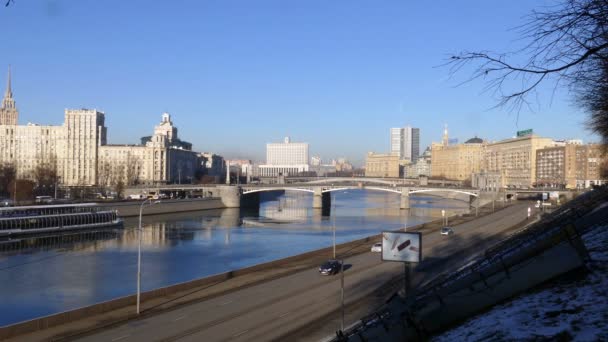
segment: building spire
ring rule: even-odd
[[[443,137],[442,141],[444,146],[448,146],[449,143],[448,132],[447,124],[444,124],[444,130]]]
[[[0,125],[17,125],[18,113],[15,102],[13,98],[12,90],[11,85],[11,73],[10,66],[9,64],[7,82],[7,86],[4,97],[2,100],[0,107]]]
[[[11,69],[9,64],[8,70],[7,87],[6,89],[5,98],[12,98],[11,80]]]

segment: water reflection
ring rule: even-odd
[[[442,208],[450,212],[467,211],[468,203],[429,197],[411,197],[411,210],[399,210],[399,198],[397,194],[351,190],[332,194],[332,217],[322,217],[320,209],[312,209],[312,197],[307,194],[291,194],[263,199],[258,213],[231,209],[149,216],[144,216],[141,235],[143,250],[142,282],[144,291],[155,288],[240,268],[328,246],[332,243],[332,229],[335,220],[338,244],[378,233],[383,230],[402,228],[440,217]],[[127,218],[124,230],[97,231],[0,242],[0,290],[6,295],[0,296],[0,326],[40,316],[67,310],[133,293],[135,289],[138,231],[138,218]]]

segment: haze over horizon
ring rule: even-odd
[[[368,151],[385,152],[389,151],[389,128],[410,125],[421,129],[421,152],[433,141],[440,141],[444,123],[449,125],[450,137],[463,141],[475,136],[494,141],[514,136],[517,130],[532,128],[536,134],[557,139],[582,139],[586,142],[599,140],[584,128],[585,114],[573,105],[566,89],[540,88],[539,105],[516,113],[493,107],[496,102],[479,81],[456,86],[467,79],[466,71],[451,80],[443,64],[450,55],[463,50],[513,51],[524,43],[516,29],[531,10],[553,2],[540,0],[499,3],[480,1],[418,3],[358,1],[287,3],[283,1],[195,1],[152,3],[145,1],[81,1],[51,0],[43,2],[16,1],[0,11],[0,23],[6,38],[0,53],[0,76],[3,94],[8,64],[12,69],[12,88],[20,114],[20,123],[62,124],[64,108],[96,108],[105,112],[109,144],[138,143],[141,136],[149,135],[165,110],[170,113],[182,139],[192,142],[195,150],[215,152],[230,158],[265,159],[265,143],[282,141],[284,136],[310,144],[310,155],[319,155],[326,161],[343,156],[360,166]]]

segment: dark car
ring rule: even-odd
[[[331,275],[339,273],[341,269],[342,265],[340,261],[338,260],[328,260],[319,267],[319,273],[323,275]]]

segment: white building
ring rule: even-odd
[[[407,160],[415,163],[419,156],[419,150],[420,130],[417,128],[413,128],[409,126],[402,128],[390,128],[390,153],[398,155],[400,160]]]
[[[289,137],[286,137],[283,143],[267,143],[266,164],[259,166],[260,177],[275,177],[280,175],[285,176],[290,176],[309,171],[309,147],[308,143],[298,143],[291,142]]]
[[[177,128],[172,125],[169,114],[164,113],[161,123],[155,128],[155,133],[143,145],[107,145],[107,129],[105,125],[105,114],[95,109],[65,109],[64,125],[56,126],[31,124],[17,125],[17,109],[13,100],[9,75],[7,90],[2,102],[0,128],[0,163],[15,165],[18,178],[35,180],[35,170],[39,167],[49,168],[56,172],[62,185],[74,186],[112,185],[121,180],[127,185],[137,183],[162,183],[187,181],[193,177],[199,163],[196,153],[184,148],[192,145],[177,138]]]
[[[0,163],[11,164],[15,166],[18,178],[34,180],[34,172],[39,167],[46,167],[54,170],[60,178],[60,183],[68,185],[95,185],[97,177],[97,162],[99,145],[106,143],[106,129],[104,125],[104,113],[96,110],[81,109],[77,110],[65,109],[65,120],[62,126],[47,126],[28,123],[27,125],[0,125]]]
[[[111,185],[120,180],[127,185],[140,184],[191,183],[195,175],[196,170],[200,168],[200,160],[197,153],[183,147],[192,145],[179,139],[177,133],[177,127],[173,126],[169,113],[163,113],[160,124],[155,127],[154,134],[148,139],[144,137],[145,144],[139,145],[104,145],[99,147],[99,176],[98,185]]]

